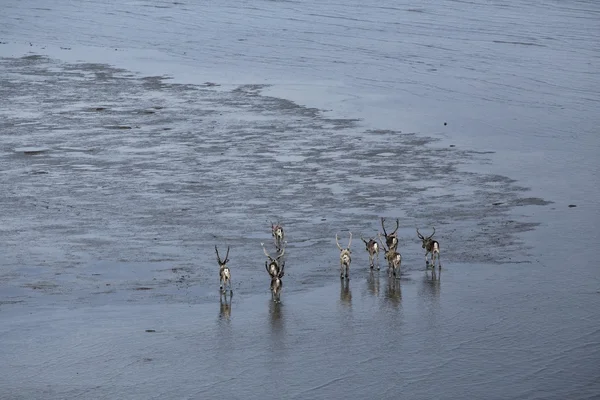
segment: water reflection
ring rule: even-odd
[[[379,297],[380,285],[379,272],[375,272],[371,270],[367,279],[367,289],[370,294],[376,297]]]
[[[419,297],[423,303],[423,306],[418,309],[422,312],[422,318],[426,325],[425,334],[428,339],[434,340],[439,337],[440,325],[440,318],[442,314],[440,303],[441,273],[437,273],[434,271],[426,271],[421,283],[418,293]],[[435,347],[434,347],[429,350],[435,350]]]
[[[340,292],[340,302],[344,305],[350,307],[352,302],[352,295],[349,284],[349,279],[341,279]]]
[[[441,270],[437,274],[435,270],[426,271],[421,290],[419,291],[420,295],[424,297],[428,300],[437,302],[439,300],[441,288]]]
[[[230,319],[231,317],[231,296],[228,301],[221,296],[220,300],[219,309],[219,314],[217,322],[218,329],[217,340],[217,347],[223,354],[228,355],[230,351],[232,344],[232,328]]]
[[[283,332],[284,326],[283,314],[282,307],[282,303],[270,300],[269,303],[269,311],[270,323],[272,332],[276,334],[280,334]]]
[[[401,291],[400,280],[396,278],[392,276],[388,278],[385,294],[385,300],[396,308],[400,307],[402,296]]]
[[[285,324],[283,307],[282,303],[269,300],[269,317],[271,341],[272,346],[271,347],[272,352],[279,354],[280,352],[284,351],[285,347],[285,342],[286,338],[285,331]]]
[[[229,322],[231,315],[231,298],[230,296],[228,301],[226,297],[225,300],[221,295],[220,301],[220,305],[219,318],[221,321],[225,321]]]

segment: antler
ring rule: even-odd
[[[229,260],[228,257],[230,248],[228,245],[226,256],[224,261],[221,260],[218,250],[216,245],[215,244],[215,249],[217,256],[218,262],[221,266],[222,265],[226,264]]]
[[[435,232],[435,227],[433,227],[433,231],[432,235],[431,235],[427,238],[432,238],[434,236]]]
[[[384,225],[385,219],[384,217],[381,217],[381,223],[383,231],[385,236],[388,236],[385,229]]]
[[[347,248],[350,249],[350,247],[352,239],[352,234],[353,233],[349,232],[350,236],[349,241]]]
[[[369,244],[368,243],[361,235],[361,239],[365,244]]]
[[[220,264],[222,264],[221,259],[218,252],[217,246],[215,244],[215,249],[219,265]]]
[[[339,244],[338,239],[338,235],[336,232],[336,242],[337,246],[341,252],[343,250]]]
[[[227,250],[224,263],[226,264],[229,260],[228,256],[229,254],[230,247],[228,245]]]
[[[417,233],[419,238],[422,239],[424,239],[423,235],[421,234],[420,233],[417,227],[416,229]]]
[[[283,256],[285,252],[285,247],[282,247],[281,252],[276,258],[276,260],[278,260],[283,257]]]
[[[261,243],[261,245],[263,249],[265,255],[272,261],[274,260],[268,253],[265,247],[264,248],[264,243]]]
[[[385,252],[389,251],[388,250],[385,245],[385,241],[383,239],[382,241],[381,235],[382,234],[378,233],[378,237],[381,245]]]
[[[394,235],[397,231],[399,227],[399,219],[396,219],[396,226],[395,230],[389,235]]]

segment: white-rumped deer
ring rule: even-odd
[[[379,235],[379,239],[381,242],[382,247],[384,251],[384,256],[388,263],[388,275],[390,276],[399,277],[401,273],[401,260],[402,262],[401,254],[394,248],[387,248],[380,234]]]
[[[282,226],[281,226],[278,221],[275,225],[271,222],[272,235],[274,239],[275,245],[278,251],[279,250],[280,250],[284,244],[285,236],[285,234]]]
[[[349,236],[349,242],[347,248],[342,248],[339,243],[338,238],[338,234],[336,234],[336,244],[340,251],[340,260],[341,278],[349,279],[349,269],[351,261],[351,252],[350,248],[352,239],[352,234],[350,231]]]
[[[221,259],[216,245],[215,244],[215,249],[219,266],[219,270],[220,286],[221,294],[226,294],[226,289],[228,288],[231,296],[232,295],[231,282],[231,273],[229,268],[227,265],[229,258],[228,257],[230,248],[228,246],[226,255],[224,260]]]
[[[385,238],[385,242],[389,250],[397,251],[398,243],[397,231],[399,227],[399,219],[396,219],[396,226],[395,230],[391,233],[389,234],[387,233],[384,224],[386,219],[382,217],[381,220],[381,224]]]
[[[429,263],[428,256],[431,252],[431,260],[432,268],[435,268],[435,261],[437,258],[438,265],[438,269],[442,270],[441,269],[440,250],[440,246],[438,241],[432,239],[435,233],[435,227],[433,227],[433,233],[429,236],[424,236],[420,234],[418,228],[416,229],[418,236],[422,241],[422,248],[426,250],[425,260],[428,267]]]
[[[365,243],[366,249],[369,255],[369,258],[370,268],[373,269],[375,265],[375,260],[377,264],[377,270],[381,269],[380,268],[379,263],[379,245],[375,239],[369,238],[369,241],[366,241],[361,235],[361,240]]]

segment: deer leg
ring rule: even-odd
[[[437,255],[438,263],[438,269],[441,270],[441,263],[440,254],[439,251]]]
[[[340,263],[340,277],[343,278],[344,278],[344,265],[342,260]]]

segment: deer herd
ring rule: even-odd
[[[391,233],[387,232],[385,226],[385,218],[381,218],[381,225],[383,232],[377,234],[377,241],[373,237],[366,241],[361,235],[361,239],[364,243],[369,257],[370,270],[380,269],[379,262],[380,245],[384,253],[384,257],[387,262],[389,277],[399,278],[402,258],[398,250],[399,245],[397,232],[399,227],[399,220],[396,218],[396,227]],[[271,231],[277,255],[273,256],[266,249],[264,243],[260,243],[267,258],[265,262],[265,268],[270,278],[270,289],[273,302],[280,302],[280,296],[283,284],[285,262],[284,258],[286,241],[283,227],[279,223],[271,224]],[[439,242],[433,239],[435,232],[435,226],[431,235],[424,236],[416,229],[418,238],[422,240],[422,247],[425,251],[425,259],[427,268],[431,267],[435,271],[436,262],[441,272],[440,251]],[[219,269],[219,275],[221,296],[227,297],[227,293],[232,296],[233,292],[231,286],[231,272],[227,264],[229,260],[229,245],[224,260],[220,256],[216,245],[215,247]],[[341,247],[337,233],[335,238],[337,246],[340,251],[340,279],[349,279],[349,272],[351,261],[351,251],[352,233],[349,231],[349,238],[347,247]],[[431,253],[431,262],[428,260]]]

